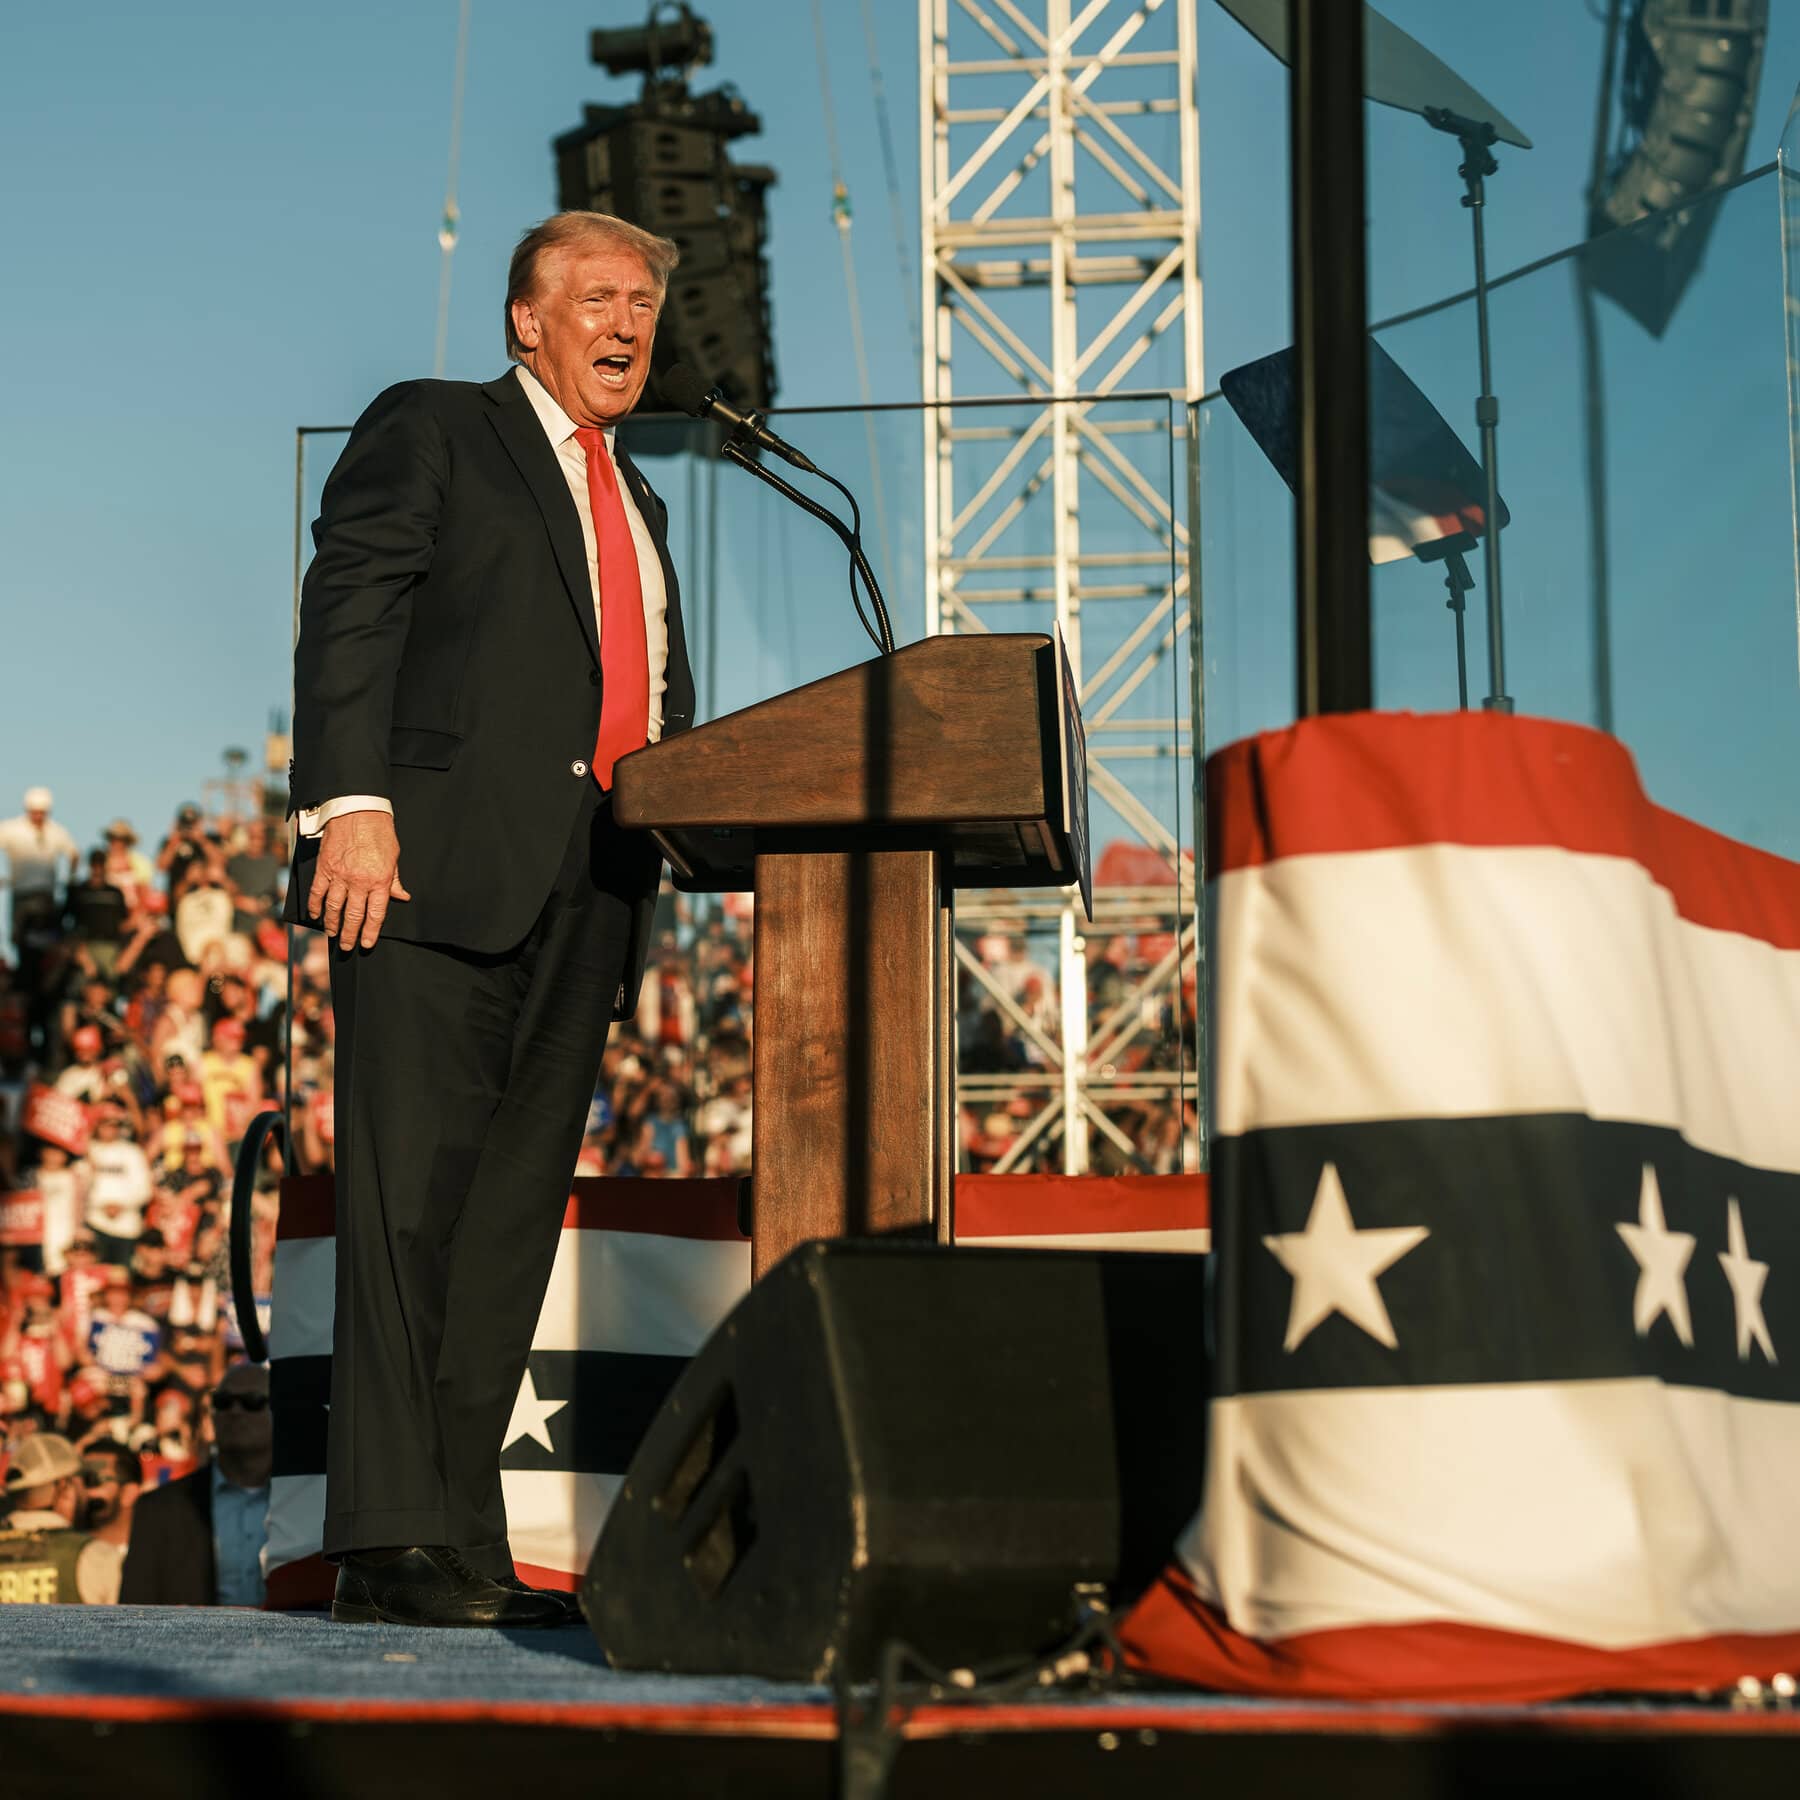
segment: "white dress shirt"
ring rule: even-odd
[[[649,682],[648,743],[660,741],[668,653],[667,596],[660,558],[629,483],[618,470],[614,460],[615,478],[636,552],[645,619]],[[577,425],[522,363],[514,371],[552,446],[568,484],[582,531],[597,634],[601,629],[602,613],[597,537],[588,492],[586,452],[576,438]],[[393,812],[390,799],[380,796],[354,795],[333,798],[297,814],[301,836],[318,837],[332,818],[357,811]],[[604,432],[607,455],[614,457],[614,429],[608,426]]]

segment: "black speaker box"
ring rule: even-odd
[[[944,1667],[1049,1650],[1074,1628],[1076,1584],[1105,1584],[1118,1604],[1148,1585],[1199,1502],[1206,1383],[1203,1256],[954,1248],[885,1242],[829,1242],[803,1246],[758,1284],[689,1364],[640,1446],[597,1543],[581,1593],[583,1611],[615,1667],[817,1680],[874,1675],[883,1644],[897,1637]]]

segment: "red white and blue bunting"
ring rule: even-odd
[[[1217,1313],[1205,1499],[1166,1574],[1127,1622],[1124,1641],[1137,1665],[1219,1689],[1300,1695],[1532,1698],[1600,1689],[1714,1687],[1800,1665],[1800,1564],[1792,1553],[1792,1497],[1800,1485],[1800,869],[1651,805],[1624,748],[1596,732],[1538,720],[1463,714],[1324,718],[1229,747],[1208,763],[1215,1067],[1212,1166]]]

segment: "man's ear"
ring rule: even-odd
[[[541,331],[532,306],[528,299],[521,298],[512,301],[511,314],[514,334],[521,345],[527,349],[536,349],[541,339]]]

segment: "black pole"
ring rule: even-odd
[[[1483,540],[1488,646],[1489,692],[1483,703],[1485,709],[1506,712],[1514,710],[1506,684],[1497,462],[1498,401],[1493,389],[1484,227],[1485,172],[1471,153],[1465,168],[1474,167],[1464,204],[1471,210],[1478,341],[1478,358],[1481,390],[1475,407],[1482,452],[1485,530]]]
[[[1368,709],[1373,701],[1368,546],[1368,392],[1362,5],[1340,0],[1289,0],[1292,279],[1297,414],[1296,595],[1297,715]]]
[[[1584,458],[1589,517],[1590,614],[1592,647],[1593,723],[1609,735],[1614,727],[1610,602],[1610,572],[1605,390],[1601,364],[1600,326],[1586,249],[1572,261],[1580,336],[1584,414]],[[1621,0],[1608,0],[1583,232],[1590,238],[1595,235],[1595,212],[1606,178],[1618,40],[1621,27]]]

